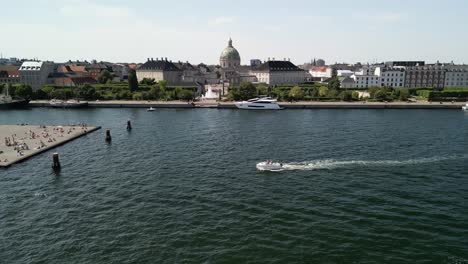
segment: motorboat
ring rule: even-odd
[[[259,110],[281,110],[282,108],[278,105],[277,100],[270,97],[262,97],[260,98],[254,98],[246,101],[238,102],[235,103],[236,107],[240,109]]]
[[[151,107],[146,110],[150,112],[152,111],[155,111],[155,108]]]
[[[467,102],[465,106],[462,106],[462,110],[467,111],[468,111],[468,104]]]
[[[268,161],[264,161],[264,162],[257,163],[256,166],[257,170],[264,171],[280,171],[284,170],[283,164],[281,163]]]

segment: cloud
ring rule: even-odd
[[[233,17],[217,17],[211,20],[210,19],[210,24],[215,25],[220,25],[231,24],[235,22],[235,18]]]

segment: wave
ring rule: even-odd
[[[440,162],[450,160],[464,159],[468,159],[468,155],[455,155],[451,156],[443,156],[424,158],[413,159],[403,160],[341,160],[329,159],[298,162],[283,163],[283,170],[309,170],[330,169],[343,168],[353,166],[369,167],[376,166],[396,166],[415,165],[419,164]]]

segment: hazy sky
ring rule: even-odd
[[[232,0],[124,0],[0,0],[0,51],[4,57],[37,58],[57,61],[93,59],[117,62],[143,62],[149,57],[166,57],[172,60],[212,63],[216,63],[230,36],[240,53],[243,65],[253,58],[265,59],[272,56],[278,59],[289,58],[296,63],[303,63],[315,57],[324,59],[328,62],[368,62],[392,60],[418,60],[468,63],[468,0],[394,0],[390,1],[364,0],[289,0]]]

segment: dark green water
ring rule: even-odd
[[[276,112],[257,112],[226,110],[162,110],[147,112],[143,109],[105,109],[67,110],[35,109],[27,111],[0,111],[0,124],[63,124],[83,122],[94,125],[101,125],[104,129],[53,150],[60,152],[63,168],[58,176],[51,171],[51,151],[0,172],[0,263],[468,263],[468,114],[461,111],[441,110],[288,110]],[[256,172],[255,164],[266,159],[279,160],[297,169],[273,173]],[[104,141],[105,128],[111,128],[113,140],[109,146]],[[132,119],[134,129],[129,134],[125,129],[125,122]]]

